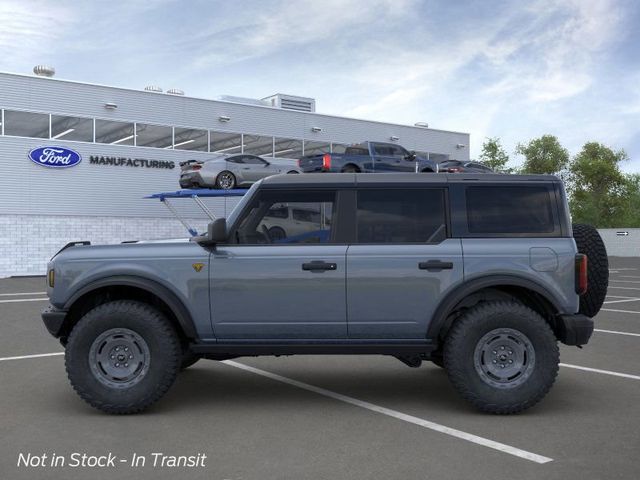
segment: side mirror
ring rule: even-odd
[[[227,239],[227,233],[226,218],[219,218],[214,221],[209,223],[206,234],[194,237],[191,240],[202,245],[214,245],[218,243],[224,243]]]

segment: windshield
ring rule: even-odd
[[[235,222],[239,214],[244,208],[254,195],[259,186],[263,182],[260,180],[252,185],[247,192],[233,209],[227,218],[227,227],[230,228]]]

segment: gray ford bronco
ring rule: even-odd
[[[557,177],[480,174],[340,174],[275,175],[254,184],[227,219],[220,218],[210,223],[206,234],[184,241],[93,246],[81,241],[67,246],[49,262],[47,280],[51,306],[42,314],[46,328],[66,346],[66,369],[73,388],[89,404],[108,413],[134,413],[146,409],[168,391],[180,371],[201,359],[222,360],[244,356],[308,354],[379,354],[393,356],[413,368],[428,360],[445,369],[454,388],[475,407],[486,412],[505,414],[526,410],[544,397],[556,378],[559,362],[558,342],[579,346],[587,343],[593,331],[593,318],[602,306],[608,283],[607,253],[597,231],[586,225],[571,225],[564,188]],[[270,227],[279,215],[282,232],[272,236]],[[280,213],[294,209],[304,212],[304,219]]]

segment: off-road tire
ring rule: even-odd
[[[495,414],[510,414],[519,412],[529,408],[538,402],[548,393],[556,378],[559,366],[559,349],[553,332],[546,321],[537,313],[524,305],[514,301],[482,302],[469,309],[454,323],[445,340],[444,351],[444,363],[447,374],[454,388],[468,401],[479,410]],[[513,386],[499,388],[488,383],[482,378],[476,366],[476,349],[488,333],[498,329],[508,329],[519,333],[530,342],[534,354],[529,356],[532,369],[520,384],[514,381]]]
[[[82,399],[95,408],[111,414],[128,414],[141,412],[153,404],[165,394],[173,383],[180,369],[182,358],[182,348],[177,334],[172,325],[160,311],[145,303],[129,300],[120,300],[99,305],[84,315],[73,328],[66,344],[65,363],[68,377],[72,386]],[[107,386],[94,371],[97,363],[91,359],[92,346],[103,334],[115,329],[128,329],[143,339],[148,349],[149,364],[145,374],[132,386],[125,388],[118,388]]]
[[[579,312],[589,317],[595,317],[602,307],[607,293],[609,277],[609,268],[607,252],[603,241],[596,228],[590,225],[582,224],[573,224],[573,236],[577,246],[578,252],[587,255],[587,261],[588,288],[586,293],[580,296],[580,305]]]

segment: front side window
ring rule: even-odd
[[[548,188],[541,186],[483,186],[479,187],[468,187],[466,191],[467,219],[469,232],[473,234],[536,234],[551,233],[555,231],[555,223],[553,217],[550,194]]]
[[[265,191],[260,193],[259,197],[244,215],[235,234],[237,244],[309,244],[332,243],[333,233],[332,228],[335,203],[335,192],[330,191],[310,192]]]
[[[357,243],[379,244],[394,243],[438,243],[446,239],[446,217],[444,195],[444,190],[439,188],[430,189],[382,190],[359,190],[357,196]]]

